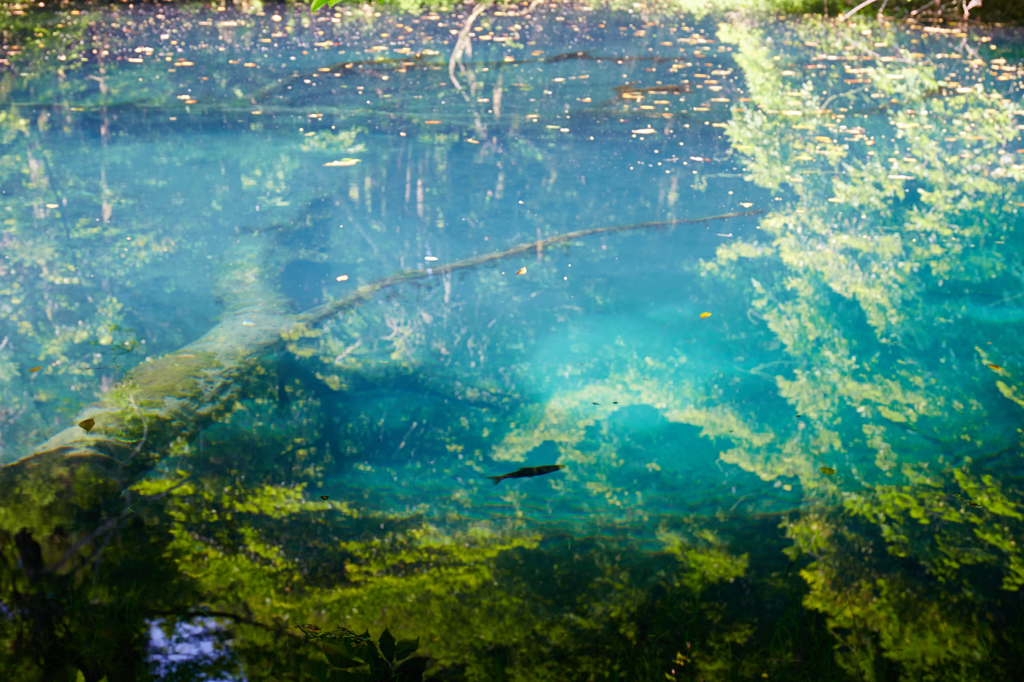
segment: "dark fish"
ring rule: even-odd
[[[535,467],[523,467],[514,472],[499,476],[487,476],[496,485],[501,481],[508,478],[515,478],[532,477],[551,473],[559,470],[565,468],[563,465],[544,465]]]
[[[91,418],[79,422],[78,425],[86,431],[86,433],[89,433],[95,425],[95,420]]]
[[[325,501],[329,499],[329,496],[324,495],[320,496],[320,499]]]

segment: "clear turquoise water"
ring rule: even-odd
[[[840,506],[889,486],[946,488],[994,507],[997,487],[1008,505],[991,524],[1017,523],[1022,394],[1019,335],[1024,326],[1019,235],[1019,40],[1010,32],[985,33],[976,58],[951,35],[904,28],[855,38],[812,22],[720,29],[722,19],[573,9],[521,17],[484,15],[468,55],[448,67],[463,16],[322,14],[165,13],[148,10],[102,16],[99,33],[127,28],[105,55],[42,60],[30,76],[7,74],[4,95],[3,238],[0,383],[5,409],[0,457],[8,463],[26,455],[141,362],[186,347],[251,295],[280,294],[295,313],[344,296],[359,286],[403,270],[433,268],[576,230],[664,221],[663,227],[593,235],[395,288],[323,325],[323,335],[281,346],[270,359],[276,387],[243,398],[244,409],[207,430],[197,446],[230,458],[239,472],[289,439],[328,454],[307,493],[348,501],[385,526],[419,518],[453,532],[481,522],[512,530],[613,537],[621,530],[643,550],[665,551],[669,529],[681,518],[723,519]],[[567,467],[556,475],[491,484],[484,476],[554,462]],[[267,290],[224,290],[224,276],[244,265],[270,284]],[[951,487],[952,469],[981,461],[988,488]],[[303,476],[288,449],[268,481],[286,487]],[[1012,566],[1018,552],[1007,544],[991,566]],[[926,484],[916,477],[947,468],[945,479]]]

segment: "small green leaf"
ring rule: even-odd
[[[385,629],[378,638],[378,643],[380,650],[384,657],[389,662],[393,662],[395,659],[395,640],[387,628]]]
[[[390,663],[384,659],[377,647],[371,640],[370,643],[360,649],[358,654],[361,659],[370,665],[371,671],[382,670],[390,670]]]
[[[310,8],[313,13],[326,4],[327,4],[328,0],[313,0]]]
[[[418,649],[418,638],[413,640],[399,640],[396,645],[395,654],[395,660],[399,661],[408,657]]]

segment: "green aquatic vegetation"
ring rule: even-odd
[[[655,356],[616,350],[606,376],[554,391],[538,405],[524,406],[524,377],[538,366],[495,367],[496,348],[532,348],[533,321],[518,308],[529,299],[495,260],[438,267],[432,280],[398,260],[423,254],[394,248],[382,219],[323,226],[315,211],[259,223],[239,218],[231,258],[220,264],[216,294],[231,313],[199,344],[145,362],[109,391],[87,444],[114,448],[127,475],[114,481],[103,466],[77,468],[81,434],[51,443],[52,469],[26,467],[7,489],[20,502],[1,511],[8,537],[23,526],[58,538],[43,548],[44,566],[100,588],[94,612],[112,620],[127,573],[146,580],[147,598],[122,629],[97,629],[95,620],[61,621],[66,652],[91,652],[75,639],[97,630],[134,655],[144,638],[145,617],[213,617],[230,630],[248,679],[327,678],[319,651],[284,634],[294,622],[341,623],[340,639],[354,646],[357,631],[387,623],[403,636],[418,636],[441,669],[467,679],[562,679],[769,678],[860,679],[902,671],[914,678],[975,674],[977,655],[998,671],[1014,671],[1011,640],[983,622],[990,602],[1000,624],[1011,623],[1005,599],[1021,582],[1015,484],[983,470],[930,476],[908,462],[938,448],[953,462],[1012,446],[1017,434],[990,433],[1004,408],[1019,416],[1016,379],[977,365],[977,357],[934,355],[926,337],[962,342],[967,324],[932,320],[934,310],[904,295],[960,273],[973,284],[1015,271],[1015,257],[984,246],[985,221],[1013,227],[1014,163],[1003,166],[996,137],[1012,132],[1003,102],[979,119],[970,111],[990,100],[927,97],[931,74],[885,67],[869,77],[880,94],[904,98],[929,114],[898,112],[875,129],[844,133],[816,88],[786,80],[757,34],[737,39],[754,83],[775,83],[779,91],[753,93],[755,102],[802,112],[800,129],[793,114],[750,109],[734,113],[736,147],[770,168],[759,177],[803,186],[792,202],[761,222],[762,241],[735,240],[704,266],[706,286],[730,298],[707,322],[752,323],[725,338],[773,350],[754,366],[736,359],[705,384],[691,377],[696,356],[676,350]],[[630,410],[657,414],[657,422],[690,428],[672,447],[711,444],[715,454],[767,481],[784,477],[802,487],[791,503],[792,564],[785,566],[774,518],[729,517],[729,503],[713,502],[719,516],[705,519],[643,501],[623,470],[664,476],[666,443],[613,427],[607,414]],[[372,308],[386,286],[377,282],[304,315],[286,316],[274,272],[288,259],[327,257],[288,239],[387,254],[395,298]],[[421,507],[385,506],[367,480],[388,482],[388,448],[370,449],[390,431],[400,454],[410,433],[438,457],[445,492]],[[451,477],[493,470],[487,460],[522,461],[554,442],[568,479],[509,491],[494,509],[477,505],[473,488]],[[392,426],[357,404],[371,388],[394,385],[453,398],[442,427]],[[295,155],[252,155],[237,176],[244,198],[283,211],[305,165]],[[934,120],[954,122],[972,159],[921,186],[888,175],[910,175],[904,152],[936,169]],[[132,187],[113,189],[110,165],[96,225],[75,226],[74,240],[106,235],[112,246],[133,235],[118,220]],[[53,585],[33,586],[31,554],[6,537],[1,550],[15,580],[0,601],[43,594]],[[509,314],[481,331],[459,277],[472,267],[480,289],[506,299]],[[344,182],[360,219],[381,204],[368,163],[374,144]],[[553,200],[580,195],[539,144],[525,143],[541,167],[531,167]],[[595,537],[560,535],[558,513],[537,513],[537,500],[579,504]],[[898,168],[862,160],[843,146],[870,132]],[[794,147],[783,169],[750,120]],[[454,376],[441,390],[416,374],[437,358]],[[300,140],[310,153],[359,146],[359,133],[313,149],[324,131]],[[992,327],[993,359],[1003,365],[1016,331]],[[572,217],[555,208],[528,225],[550,235]],[[205,258],[214,241],[176,239],[179,257]],[[417,215],[429,224],[452,215],[441,192]],[[609,293],[591,287],[581,301],[551,294],[551,307],[600,303]],[[511,249],[517,260],[559,246],[556,238]],[[425,167],[438,176],[458,162],[445,147]],[[660,529],[653,548],[628,539],[641,523]],[[159,258],[125,274],[113,256],[101,264],[129,281]],[[227,192],[194,197],[215,216]],[[394,494],[402,502],[422,496],[429,477],[417,471],[415,492]],[[551,289],[558,277],[531,265],[527,276]],[[998,572],[1004,588],[996,593],[973,570]],[[489,220],[485,198],[473,198],[472,220]],[[35,257],[58,258],[40,240],[24,248]],[[821,460],[842,463],[835,478],[820,475]],[[46,289],[28,312],[46,320]],[[89,678],[123,670],[103,659]],[[147,331],[118,308],[116,323]],[[239,41],[256,37],[245,25],[233,33]],[[51,526],[67,518],[67,541]],[[389,658],[383,638],[367,646]],[[202,406],[190,413],[178,390]],[[195,615],[194,603],[208,603],[207,616]],[[74,478],[71,493],[53,485]],[[17,623],[32,643],[27,617]],[[37,325],[17,341],[43,334]]]
[[[904,486],[879,485],[846,496],[839,508],[811,510],[784,523],[788,536],[794,540],[791,557],[806,553],[816,558],[800,572],[811,589],[803,604],[826,614],[844,650],[839,663],[852,671],[868,671],[882,658],[899,663],[907,673],[930,678],[945,667],[967,676],[987,665],[1003,665],[1005,639],[998,624],[1011,617],[1013,601],[992,593],[974,566],[989,566],[1003,572],[1002,590],[1013,592],[1020,587],[1020,553],[1017,546],[1021,531],[1019,506],[991,476],[957,468],[930,473],[923,467],[904,466],[910,482]],[[951,502],[966,497],[949,491],[952,486],[972,496],[994,501],[1000,511],[992,512]],[[931,579],[923,582],[915,572],[924,569]]]

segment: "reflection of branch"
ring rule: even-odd
[[[226,618],[233,621],[263,628],[269,631],[280,632],[280,630],[261,622],[232,613],[228,612],[207,610],[201,607],[198,611],[188,611],[184,613],[180,613],[175,611],[157,610],[148,610],[147,613],[154,615],[163,617],[174,616],[184,619],[188,619],[199,617]]]
[[[855,40],[844,32],[840,31],[840,34],[848,41],[863,51],[871,55],[877,59],[881,59],[883,56]],[[891,58],[895,61],[907,64],[914,64],[913,60],[909,60],[901,57],[893,56]]]
[[[929,8],[931,6],[941,2],[941,0],[932,0],[925,5],[909,13],[908,17],[913,17]]]
[[[532,0],[531,4],[526,9],[521,12],[508,11],[505,16],[523,16],[527,15],[533,11],[543,0]]]
[[[969,21],[970,14],[970,10],[982,5],[982,0],[962,0],[963,17],[965,22]]]
[[[377,292],[390,287],[426,278],[471,268],[535,250],[539,246],[544,247],[598,234],[606,234],[700,223],[760,215],[764,210],[737,212],[701,218],[646,222],[628,225],[584,229],[516,245],[501,252],[472,257],[461,261],[423,270],[408,270],[385,277],[363,286],[347,296],[311,309],[293,318],[296,324],[315,325],[372,298]]]
[[[335,357],[334,362],[336,364],[340,364],[340,361],[355,350],[361,345],[361,339],[357,339],[356,343],[346,348],[342,353]]]
[[[455,75],[455,69],[457,63],[461,66],[461,58],[464,53],[472,57],[472,51],[471,40],[469,36],[472,26],[478,16],[490,6],[480,1],[467,18],[460,32],[449,61],[449,75],[452,82],[458,91],[462,92],[462,87]]]
[[[86,537],[80,540],[67,550],[58,562],[48,569],[49,572],[55,573],[83,546],[93,541],[109,530],[116,526],[118,522],[129,514],[134,512],[130,506],[130,500],[126,499],[126,509],[116,516],[109,520]],[[192,478],[189,476],[167,490],[152,497],[146,500],[146,504],[151,504],[160,499],[187,482]]]
[[[838,19],[840,21],[844,21],[857,12],[867,6],[877,1],[878,0],[863,0],[865,1],[845,14],[840,16]]]
[[[870,89],[871,85],[870,84],[865,86],[844,92],[838,93],[828,98],[819,108],[823,110],[827,110],[829,104],[836,99],[843,96],[851,96],[857,93]]]

